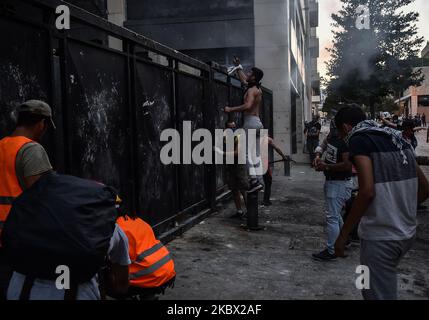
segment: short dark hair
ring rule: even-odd
[[[254,67],[251,69],[253,74],[255,77],[256,82],[261,82],[261,80],[262,80],[264,76],[264,72],[260,69],[256,67]]]
[[[36,114],[29,112],[20,112],[18,115],[17,126],[31,127],[32,126],[43,120],[47,120],[49,124],[49,117],[47,117],[43,115]]]
[[[359,105],[355,104],[351,104],[343,107],[339,110],[335,117],[335,124],[337,128],[341,128],[343,124],[348,124],[354,127],[361,122],[367,120],[366,114],[365,113]]]

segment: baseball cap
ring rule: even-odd
[[[40,100],[29,100],[21,104],[18,108],[18,113],[25,112],[31,113],[32,114],[41,115],[49,118],[53,129],[57,129],[53,121],[52,116],[52,111],[49,105],[46,103]]]

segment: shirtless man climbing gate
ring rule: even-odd
[[[262,97],[261,81],[264,75],[263,71],[255,67],[253,67],[247,75],[243,72],[243,69],[240,64],[240,60],[235,56],[234,61],[238,76],[243,85],[247,87],[244,97],[244,102],[242,105],[234,107],[225,107],[225,113],[242,112],[243,114],[243,129],[247,130],[250,129],[257,129],[257,140],[256,142],[257,154],[259,154],[259,139],[260,137],[259,130],[263,129],[263,125],[259,117]],[[247,157],[250,174],[250,187],[248,191],[250,193],[263,189],[262,180],[262,176],[258,176],[252,173],[251,167],[257,168],[260,164],[260,161],[251,159]]]

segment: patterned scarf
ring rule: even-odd
[[[403,165],[408,165],[407,157],[404,151],[405,147],[411,147],[410,143],[403,138],[402,132],[389,127],[380,127],[376,121],[370,120],[365,121],[361,122],[356,126],[353,129],[348,135],[345,141],[348,146],[350,140],[355,134],[362,133],[372,133],[376,132],[384,134],[390,136],[392,140],[392,142],[395,146],[400,152],[403,158]]]

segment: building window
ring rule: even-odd
[[[422,95],[418,96],[418,106],[421,107],[429,107],[429,95]]]

